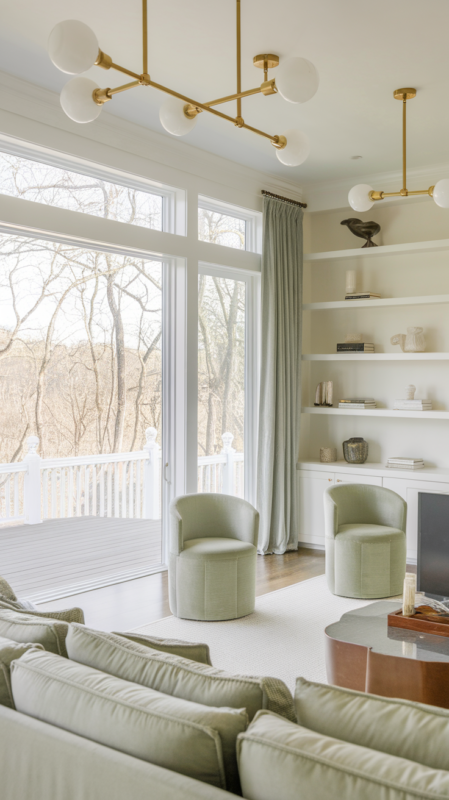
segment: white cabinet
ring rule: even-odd
[[[324,470],[298,470],[299,490],[299,522],[298,542],[323,547],[325,538],[324,529],[324,508],[323,495],[326,488],[331,485],[341,483],[351,483],[368,484],[382,486],[382,476],[361,475],[353,472],[331,471],[324,464]]]
[[[393,478],[385,477],[383,480],[384,487],[391,489],[401,496],[407,503],[407,528],[406,532],[407,540],[407,561],[416,562],[417,556],[418,509],[418,492],[425,492],[449,494],[449,483],[444,483],[418,479],[415,472],[412,478]]]
[[[300,543],[323,547],[325,538],[324,533],[324,512],[323,493],[328,486],[341,483],[354,483],[381,486],[391,489],[404,498],[408,505],[407,524],[407,559],[409,563],[416,562],[417,554],[418,504],[418,492],[428,492],[449,494],[449,470],[441,470],[431,469],[409,473],[404,470],[395,470],[392,477],[393,470],[388,469],[382,464],[372,464],[356,466],[338,462],[334,466],[315,462],[301,462],[298,470],[299,510],[299,524],[298,539]]]
[[[326,488],[334,483],[334,472],[320,471],[299,470],[299,526],[298,539],[300,543],[313,545],[324,546],[324,508],[323,495]]]
[[[365,476],[354,474],[353,473],[349,474],[341,472],[337,472],[334,476],[335,480],[335,483],[352,483],[374,485],[378,486],[382,486],[382,477],[369,476]]]

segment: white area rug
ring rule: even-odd
[[[212,663],[216,667],[236,673],[279,677],[294,691],[296,677],[301,676],[313,681],[326,682],[324,651],[324,628],[339,619],[345,612],[367,605],[370,601],[349,599],[335,596],[329,592],[324,575],[261,596],[256,599],[256,609],[253,614],[240,619],[221,622],[201,622],[184,620],[171,616],[135,629],[139,632],[161,637],[171,637],[189,641],[204,642],[210,645]]]

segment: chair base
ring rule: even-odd
[[[236,541],[235,551],[228,549],[217,558],[218,553],[209,558],[203,552],[200,557],[195,557],[193,546],[179,555],[171,555],[169,565],[169,586],[170,608],[174,616],[185,619],[201,621],[222,621],[240,618],[251,614],[255,607],[256,567],[257,550],[253,545]]]

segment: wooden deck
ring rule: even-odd
[[[0,528],[0,574],[7,579],[19,597],[25,597],[35,602],[43,602],[150,574],[161,564],[162,542],[161,521],[91,517],[49,520],[37,525],[18,525]]]

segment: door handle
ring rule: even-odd
[[[164,467],[164,480],[168,483],[170,483],[170,476],[169,463],[167,462]]]

